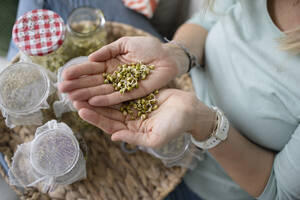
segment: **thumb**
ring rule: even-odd
[[[128,37],[123,37],[101,48],[88,56],[89,60],[95,62],[101,62],[117,57],[118,55],[125,54],[125,45],[128,40]]]

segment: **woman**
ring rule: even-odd
[[[60,86],[60,90],[69,94],[82,118],[109,133],[113,141],[124,141],[138,145],[156,147],[161,146],[184,132],[190,132],[198,145],[207,149],[207,157],[194,171],[190,171],[183,180],[198,197],[193,198],[232,200],[237,199],[300,199],[300,121],[300,92],[299,88],[300,62],[300,0],[216,0],[213,9],[208,9],[204,18],[199,14],[180,27],[170,43],[163,44],[154,39],[141,37],[123,38],[106,46],[89,56],[90,62],[72,67],[64,72],[65,81]],[[164,86],[177,75],[187,72],[189,67],[193,65],[194,55],[200,64],[205,64],[205,68],[197,67],[191,70],[197,98],[194,94],[173,89],[161,90],[158,97],[161,106],[144,121],[127,121],[118,110],[114,109],[110,106],[139,97]],[[135,62],[140,60],[156,66],[155,71],[142,83],[140,88],[123,95],[113,91],[112,87],[103,83],[102,72],[111,73],[117,64]],[[206,143],[210,138],[216,136],[216,132],[228,119],[231,126],[223,132],[224,138],[219,140],[213,145]],[[216,106],[225,112],[225,118],[219,109],[216,111],[209,106]],[[190,199],[188,196],[180,199]],[[287,34],[283,32],[293,31]]]

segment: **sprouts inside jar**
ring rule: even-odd
[[[75,56],[75,57],[80,56],[86,56],[93,52],[97,50],[106,44],[106,39],[107,33],[105,29],[105,19],[101,10],[99,9],[88,7],[81,7],[72,11],[68,18],[68,22],[67,27],[68,31],[68,35],[66,43],[70,46],[72,46]]]
[[[36,109],[47,97],[47,93],[49,90],[49,81],[46,74],[42,71],[36,65],[27,63],[17,63],[6,68],[0,75],[0,103],[2,107],[9,111],[14,112],[29,112]]]
[[[72,169],[78,160],[80,150],[79,149],[79,145],[75,137],[75,136],[58,129],[54,129],[44,133],[40,135],[33,141],[31,151],[31,161],[34,168],[40,173],[46,175],[62,175],[66,173]]]
[[[154,151],[159,157],[166,158],[171,158],[179,156],[184,152],[189,144],[187,138],[188,137],[184,134],[172,140],[167,144],[161,148],[157,149],[154,149]]]

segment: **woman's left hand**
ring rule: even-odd
[[[124,116],[119,110],[109,107],[92,107],[86,102],[75,101],[74,105],[79,111],[80,117],[86,121],[98,127],[107,133],[112,134],[111,139],[114,141],[123,141],[132,144],[151,147],[160,147],[167,143],[168,141],[185,132],[194,133],[202,133],[200,138],[205,138],[208,134],[210,128],[213,121],[208,119],[212,116],[212,111],[201,102],[197,98],[193,93],[186,92],[174,89],[164,89],[166,90],[161,90],[157,96],[159,108],[158,109],[149,114],[147,119],[143,120],[130,120],[130,116]]]

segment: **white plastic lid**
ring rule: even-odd
[[[62,129],[51,129],[42,133],[38,134],[32,142],[30,157],[31,163],[34,169],[38,172],[44,175],[59,176],[63,175],[67,173],[72,170],[76,164],[79,158],[80,151],[78,142],[73,134],[71,134],[66,131]]]
[[[47,99],[50,91],[50,81],[47,75],[40,66],[32,63],[20,62],[9,66],[3,70],[0,74],[0,106],[10,113],[31,113],[35,111],[39,110],[39,106]]]

